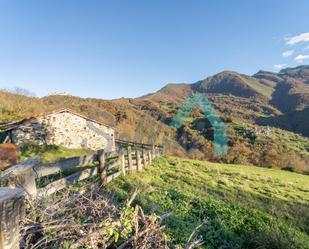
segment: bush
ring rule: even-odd
[[[307,164],[306,161],[294,152],[292,151],[285,153],[280,157],[281,159],[280,163],[279,165],[281,169],[290,171],[294,172],[298,172],[303,173],[308,172],[309,169]]]
[[[250,148],[247,144],[241,143],[243,144],[235,144],[233,147],[229,148],[227,162],[228,160],[228,163],[242,164],[246,164],[250,162],[250,158],[251,152]]]

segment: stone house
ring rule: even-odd
[[[115,151],[115,133],[114,128],[92,119],[77,113],[69,109],[60,110],[34,117],[26,118],[22,120],[10,123],[6,125],[5,130],[12,143],[19,145],[27,142],[34,143],[41,145],[46,144],[52,144],[61,146],[72,149],[87,149],[96,150],[103,149],[107,151]]]

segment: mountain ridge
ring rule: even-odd
[[[248,106],[256,112],[256,115],[252,115],[251,119],[258,120],[261,116],[268,115],[278,116],[283,115],[293,116],[293,113],[302,111],[309,107],[309,65],[305,65],[292,68],[283,69],[278,73],[261,70],[251,76],[227,70],[193,83],[183,84],[174,83],[167,85],[156,92],[140,98],[160,102],[169,101],[178,104],[183,101],[189,93],[196,92],[205,94],[211,101],[215,105],[217,105],[221,113],[230,113],[233,117],[233,112],[226,109],[229,106],[231,110],[235,109],[235,117],[240,107],[245,105],[248,110]],[[296,129],[291,131],[303,134],[309,134],[303,129]],[[246,110],[241,110],[243,115],[247,120]],[[255,107],[250,106],[250,102],[255,103]],[[285,127],[283,124],[281,125],[277,123],[278,127]],[[303,118],[309,121],[307,115]]]
[[[68,95],[52,95],[39,98],[9,93],[0,91],[0,122],[15,120],[62,108],[69,108],[84,115],[116,127],[116,137],[127,140],[146,143],[167,144],[168,153],[177,156],[186,156],[197,159],[220,160],[233,163],[246,163],[263,166],[276,166],[282,168],[292,168],[301,172],[309,170],[309,159],[305,158],[309,151],[309,132],[306,124],[309,122],[309,90],[307,66],[289,69],[278,73],[260,71],[251,76],[229,71],[225,71],[192,84],[180,83],[170,83],[157,91],[137,98],[122,98],[111,100],[92,98],[84,98]],[[168,126],[188,95],[196,92],[204,94],[212,104],[223,120],[228,131],[228,139],[229,153],[225,159],[215,158],[212,153],[213,145],[213,129],[207,119],[199,108],[194,109],[183,125],[178,129]],[[289,167],[288,160],[284,159],[288,154],[293,160],[293,165]]]

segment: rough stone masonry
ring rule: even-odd
[[[104,149],[107,151],[113,151],[115,148],[114,129],[111,127],[73,112],[67,109],[32,118],[22,120],[15,123],[8,131],[12,142],[18,145],[29,142],[41,145],[46,144],[51,144],[63,146],[72,149],[86,149],[97,150]]]

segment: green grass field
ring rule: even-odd
[[[27,144],[21,145],[20,149],[21,155],[21,159],[22,161],[28,159],[32,157],[38,156],[41,158],[41,162],[44,163],[55,162],[67,158],[81,156],[94,154],[95,152],[90,150],[74,149],[68,149],[64,147],[55,145],[47,145],[41,146],[33,144]]]
[[[201,236],[204,242],[202,248],[214,249],[219,248],[297,248],[301,249],[309,247],[309,176],[281,170],[242,165],[224,164],[184,159],[173,157],[159,157],[142,172],[136,172],[132,175],[118,178],[107,186],[108,193],[114,197],[115,205],[120,205],[131,196],[132,192],[138,187],[141,191],[136,200],[136,204],[140,204],[146,213],[154,212],[159,215],[172,211],[173,213],[165,222],[166,227],[163,231],[172,248],[176,246],[184,247],[191,233],[198,225],[202,224],[196,235]],[[35,156],[40,156],[43,162],[50,162],[69,157],[91,154],[91,151],[77,150],[71,150],[56,146],[39,146],[28,144],[21,148],[23,159]],[[82,192],[83,182],[74,186]],[[88,183],[95,182],[99,179],[95,177]]]
[[[261,168],[250,166],[220,164],[190,160],[186,160],[172,157],[163,157],[158,159],[144,171],[133,175],[119,178],[108,186],[108,190],[117,196],[120,201],[125,200],[135,188],[139,188],[141,192],[136,201],[148,212],[155,212],[161,214],[166,212],[173,211],[173,215],[166,220],[166,235],[173,245],[184,246],[191,233],[197,225],[204,223],[198,232],[205,242],[201,248],[309,248],[309,176],[280,170]]]

